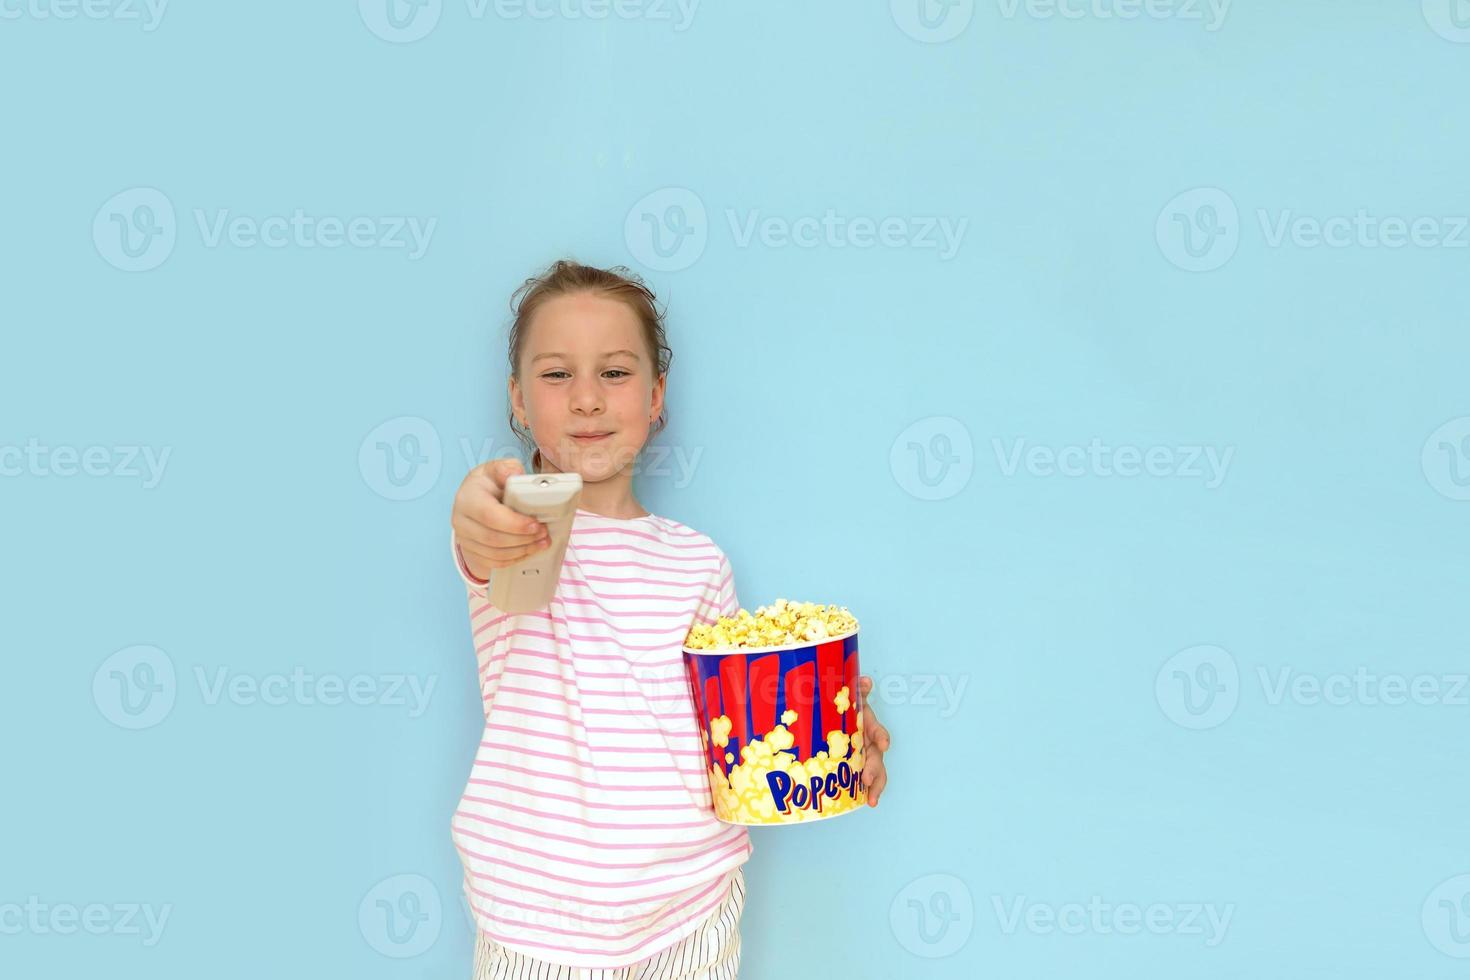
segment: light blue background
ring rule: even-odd
[[[471,946],[449,826],[481,723],[463,592],[447,554],[449,502],[483,440],[505,449],[505,304],[518,282],[558,255],[637,268],[670,306],[670,449],[696,459],[693,480],[640,476],[643,503],[709,534],[730,554],[746,607],[782,596],[846,603],[863,621],[863,668],[888,683],[876,706],[895,736],[880,808],[798,830],[756,829],[744,928],[744,977],[1459,977],[1470,949],[1470,903],[1452,920],[1467,872],[1466,704],[1272,702],[1265,674],[1431,676],[1445,694],[1466,670],[1467,470],[1466,232],[1459,247],[1272,246],[1260,216],[1435,218],[1445,238],[1470,210],[1464,105],[1470,49],[1444,3],[1238,0],[1215,31],[1166,3],[1164,17],[1049,16],[995,1],[954,6],[937,42],[887,2],[701,3],[685,29],[658,17],[473,16],[463,0],[445,0],[432,31],[408,44],[380,38],[353,3],[170,4],[153,31],[118,17],[58,19],[31,0],[0,21],[6,151],[0,205],[4,335],[0,446],[169,447],[163,480],[24,472],[0,478],[7,675],[0,903],[170,905],[163,937],[0,932],[4,976],[468,977]],[[315,216],[436,219],[428,249],[207,246],[193,214],[288,215],[297,207]],[[845,217],[966,220],[960,248],[738,245],[728,214],[793,221],[832,209]],[[195,676],[412,674],[436,685],[420,717],[401,705],[209,702]],[[1226,477],[1006,474],[994,447],[1206,446],[1233,451]],[[1124,935],[1106,921],[1074,935],[1005,921],[1013,905],[1063,907],[1100,901],[1230,909],[1223,942],[1185,930]],[[157,648],[177,672],[173,707],[156,725],[127,731],[92,682],[112,654],[138,644]],[[419,956],[382,955],[357,913],[375,886],[422,874],[444,903]],[[127,272],[105,236],[112,198],[155,187],[174,209],[174,246],[152,270]],[[1210,728],[1190,729],[1169,658],[1200,645],[1219,646],[1239,672]],[[411,500],[396,500],[369,434],[421,418],[440,442]],[[1206,271],[1188,271],[1174,222],[1205,232],[1197,187],[1238,209]],[[700,235],[661,272],[638,234],[644,215]],[[706,217],[667,211],[692,193]]]

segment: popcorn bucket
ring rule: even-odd
[[[747,825],[781,825],[821,819],[860,809],[866,800],[860,781],[863,766],[862,707],[859,693],[858,630],[847,634],[779,647],[716,650],[684,648],[717,818],[723,822]]]

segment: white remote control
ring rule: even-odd
[[[516,474],[507,478],[502,502],[511,509],[546,524],[550,537],[550,546],[528,556],[516,564],[492,570],[488,596],[491,605],[508,613],[527,613],[546,608],[555,594],[575,512],[582,488],[582,479],[578,473],[556,473],[552,474]]]

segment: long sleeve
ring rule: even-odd
[[[457,570],[472,595],[488,600],[488,580],[480,580],[474,577],[468,569],[461,552],[454,531],[451,527],[451,551]]]

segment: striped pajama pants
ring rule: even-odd
[[[731,888],[724,902],[711,913],[697,929],[672,946],[641,961],[619,967],[601,968],[576,967],[548,962],[508,949],[478,929],[474,957],[473,980],[738,980],[741,947],[739,925],[745,899],[743,866],[737,866],[732,876]]]

